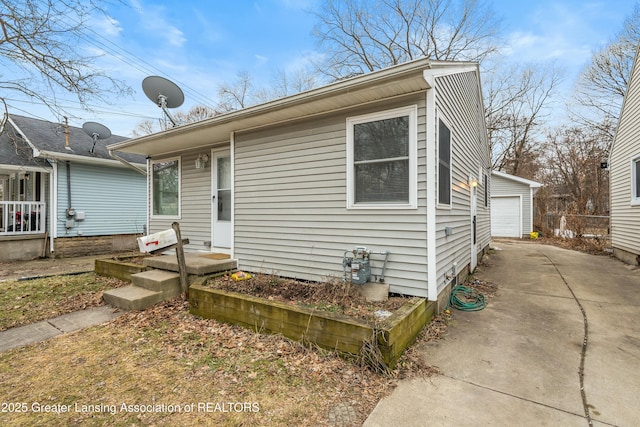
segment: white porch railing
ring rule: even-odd
[[[46,225],[46,203],[42,202],[22,201],[0,201],[0,236],[44,233]]]

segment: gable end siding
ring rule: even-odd
[[[436,94],[436,110],[450,123],[452,135],[452,200],[451,209],[437,209],[437,275],[439,291],[450,282],[446,275],[452,271],[453,263],[456,263],[458,272],[471,262],[471,241],[469,176],[478,179],[477,196],[477,247],[479,251],[490,244],[490,205],[485,207],[483,197],[484,191],[483,174],[488,172],[490,164],[489,149],[483,122],[482,101],[479,96],[475,73],[462,73],[437,78]],[[446,236],[445,227],[452,227],[452,235]]]

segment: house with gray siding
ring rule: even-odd
[[[534,202],[534,196],[542,184],[534,181],[497,171],[491,171],[491,236],[496,237],[509,237],[520,238],[524,236],[528,237],[533,230]]]
[[[631,75],[610,153],[609,163],[610,185],[610,226],[611,242],[615,256],[634,265],[640,265],[640,62],[637,52]]]
[[[170,228],[173,221],[179,222],[182,236],[189,239],[188,251],[225,252],[238,260],[240,269],[316,281],[343,276],[343,253],[361,245],[375,252],[389,251],[385,279],[393,293],[426,297],[436,301],[454,281],[474,268],[490,241],[490,204],[487,191],[490,158],[478,68],[476,63],[430,61],[423,59],[340,81],[309,91],[108,146],[113,152],[143,155],[148,158],[149,233]],[[371,255],[372,275],[381,275],[382,256]]]
[[[142,234],[146,225],[146,160],[140,156],[125,156],[124,162],[110,157],[104,144],[120,142],[127,138],[114,136],[95,142],[82,128],[7,113],[0,120],[0,261],[37,258],[44,256],[58,257],[106,253],[137,248],[136,237]]]

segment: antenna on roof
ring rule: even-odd
[[[163,111],[166,116],[174,126],[178,126],[176,122],[169,112],[167,108],[176,108],[182,105],[184,101],[184,95],[181,89],[174,83],[169,80],[159,76],[149,76],[144,79],[142,83],[142,87],[145,94],[149,99],[157,104]]]
[[[111,137],[111,133],[109,129],[105,126],[99,123],[95,122],[85,122],[82,127],[86,134],[92,137],[93,141],[93,146],[90,152],[93,154],[95,149],[96,142],[100,139],[106,139]]]

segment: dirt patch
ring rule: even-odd
[[[0,282],[11,280],[16,280],[22,278],[48,276],[64,274],[94,271],[95,265],[95,259],[102,258],[109,258],[109,255],[97,255],[90,256],[67,258],[47,258],[25,261],[16,261],[5,263],[0,263]],[[117,254],[110,257],[119,256],[123,257],[127,254]]]
[[[254,296],[274,301],[278,301],[329,312],[341,313],[353,317],[372,322],[377,320],[376,312],[393,312],[407,302],[407,297],[391,295],[387,301],[381,302],[369,302],[357,292],[357,285],[350,285],[339,282],[324,282],[320,283],[308,282],[261,274],[244,281],[235,281],[228,275],[208,280],[205,285],[212,288]]]

